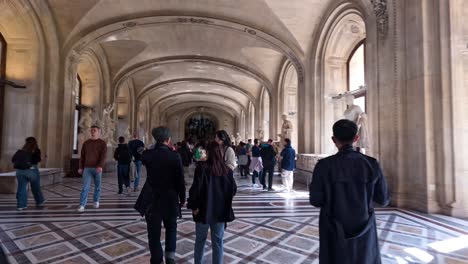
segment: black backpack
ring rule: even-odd
[[[13,164],[15,169],[26,170],[26,169],[30,169],[32,165],[32,154],[26,151],[22,150],[18,150],[14,155],[12,159]]]

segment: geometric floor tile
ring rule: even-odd
[[[34,236],[21,239],[15,241],[19,248],[23,250],[28,249],[46,244],[63,240],[58,234],[50,232],[51,233],[47,233]]]
[[[312,226],[307,226],[298,231],[298,233],[304,235],[316,238],[318,239],[319,237],[319,231],[318,227]]]
[[[264,239],[271,242],[284,234],[283,232],[277,231],[270,229],[262,227],[261,227],[249,232],[249,235],[254,236],[259,238]]]
[[[108,230],[106,231],[105,231],[79,238],[78,240],[82,242],[84,244],[89,247],[93,247],[102,244],[112,241],[123,237],[113,232]]]
[[[65,229],[64,230],[66,233],[73,237],[81,236],[92,233],[95,233],[99,231],[104,229],[103,227],[94,223],[87,222],[78,226],[73,227]]]
[[[242,254],[246,255],[250,255],[266,246],[266,244],[265,243],[254,240],[247,238],[241,237],[239,237],[235,239],[224,244],[225,248],[230,249]]]
[[[75,256],[54,262],[51,264],[96,264],[97,262],[92,259],[85,254],[82,254]]]
[[[294,235],[293,235],[291,236],[290,236],[285,240],[280,243],[282,245],[288,246],[296,249],[304,251],[308,253],[312,253],[318,249],[319,247],[319,241],[306,238]]]
[[[33,225],[29,226],[16,229],[9,231],[6,232],[12,235],[9,235],[13,238],[17,238],[32,235],[37,234],[42,232],[49,231],[50,229],[43,225]]]
[[[72,253],[78,251],[78,249],[74,247],[74,246],[67,242],[63,243],[61,243],[44,247],[30,251],[25,253],[28,258],[34,263],[46,261],[51,259]]]
[[[149,263],[148,237],[146,223],[133,208],[137,195],[129,196],[116,195],[117,183],[115,175],[104,175],[102,179],[101,200],[101,208],[89,210],[83,213],[76,213],[76,204],[79,199],[81,179],[67,178],[61,183],[44,187],[43,191],[48,201],[43,209],[30,209],[20,212],[16,211],[16,200],[14,195],[0,195],[0,242],[12,264],[47,263],[64,263],[68,264],[85,263],[101,264],[122,263]],[[319,240],[319,209],[309,206],[306,186],[295,186],[296,192],[302,195],[287,196],[279,192],[268,192],[251,188],[248,180],[240,179],[236,176],[238,191],[233,202],[236,221],[228,223],[224,235],[224,263],[259,264],[286,263],[297,263],[318,264]],[[429,243],[444,241],[468,234],[468,222],[455,218],[427,215],[393,208],[383,209],[377,208],[376,215],[383,264],[404,263],[400,260],[417,259],[411,252],[425,253],[434,259],[428,264],[468,264],[468,245],[450,253],[438,252],[429,247]],[[193,254],[195,239],[195,224],[192,219],[192,212],[184,207],[182,219],[178,219],[176,263],[193,263]],[[205,247],[204,263],[210,263],[213,256],[209,231]],[[164,247],[165,233],[164,227],[161,231],[161,240]],[[279,177],[276,177],[274,188],[278,189]]]
[[[144,248],[144,247],[131,241],[123,241],[117,243],[100,248],[99,247],[96,251],[110,261],[129,255],[140,250]]]
[[[276,220],[270,223],[269,224],[268,226],[274,227],[288,231],[293,230],[294,228],[298,226],[298,224],[290,221],[287,221],[279,219],[280,220]]]
[[[306,257],[302,255],[293,252],[278,248],[272,248],[259,257],[258,259],[262,260],[268,263],[281,264],[293,264],[302,263],[302,262]]]

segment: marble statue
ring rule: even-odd
[[[242,140],[242,137],[241,137],[239,132],[237,132],[235,139],[235,144],[238,145],[239,145]]]
[[[349,93],[345,98],[346,104],[348,108],[344,111],[344,118],[352,121],[356,123],[358,127],[358,133],[359,139],[356,143],[356,147],[365,149],[369,148],[369,136],[368,129],[367,114],[362,110],[360,106],[354,104],[355,97]]]
[[[131,140],[132,140],[133,137],[130,129],[130,126],[128,126],[124,134],[124,136],[127,142]]]
[[[255,132],[257,132],[257,139],[261,140],[259,141],[264,141],[264,131],[263,129],[259,129]]]
[[[105,107],[103,111],[102,122],[103,139],[106,140],[109,146],[115,146],[117,143],[114,138],[114,136],[116,129],[116,124],[112,117],[111,113],[112,113],[115,107],[115,103],[110,103],[109,105]]]
[[[90,108],[86,108],[81,110],[81,117],[78,123],[79,128],[78,141],[78,148],[79,154],[81,151],[81,147],[84,142],[91,137],[90,136],[89,130],[94,123],[93,112],[94,111]]]
[[[291,121],[287,119],[287,115],[283,113],[282,118],[283,122],[281,130],[281,134],[278,134],[282,141],[283,140],[286,138],[292,139],[291,138],[293,130],[293,125]]]

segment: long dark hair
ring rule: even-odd
[[[231,140],[228,134],[225,130],[220,130],[216,132],[216,137],[223,141],[223,145],[228,147],[231,146]]]
[[[23,150],[31,153],[35,152],[38,148],[38,145],[36,139],[33,137],[28,137],[27,139],[26,137],[25,143],[22,149]]]
[[[217,143],[213,141],[208,144],[207,149],[206,148],[208,158],[207,160],[207,164],[212,176],[225,176],[229,173],[229,169],[225,163],[224,158],[224,150],[223,146],[222,146]]]

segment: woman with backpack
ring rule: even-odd
[[[232,206],[232,202],[237,190],[237,186],[233,177],[233,171],[224,162],[224,147],[214,141],[207,146],[207,161],[198,163],[195,172],[194,181],[189,191],[188,208],[192,210],[193,218],[196,223],[196,236],[194,258],[195,264],[199,264],[203,263],[204,250],[209,228],[211,230],[212,258],[214,264],[219,264],[223,263],[223,237],[227,222],[232,222],[235,218]]]
[[[37,206],[43,206],[45,200],[42,193],[40,183],[40,175],[37,168],[37,164],[41,161],[40,152],[36,139],[33,137],[28,137],[23,148],[17,151],[12,158],[12,162],[16,170],[17,184],[17,192],[16,196],[17,200],[17,210],[21,211],[27,208],[28,191],[27,190],[28,183],[30,183],[32,192]]]

